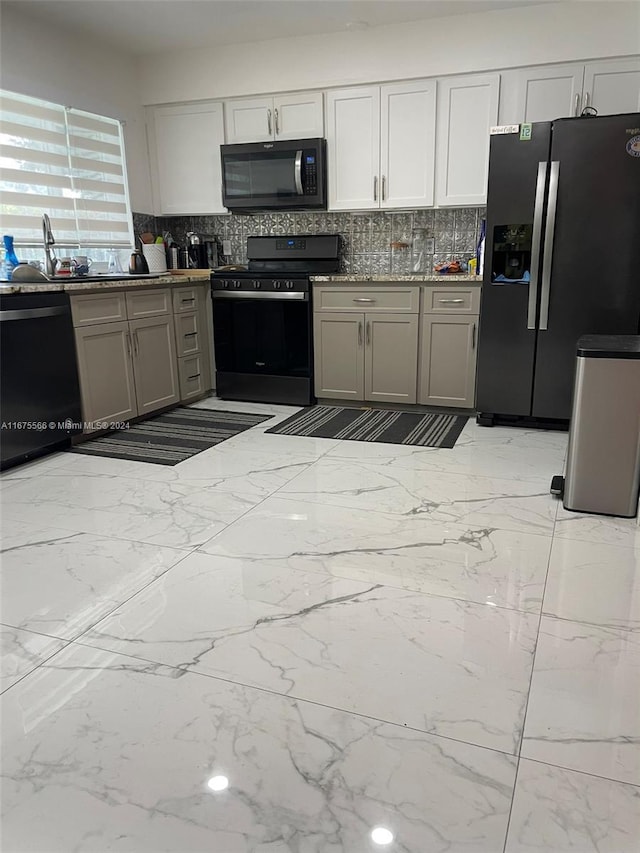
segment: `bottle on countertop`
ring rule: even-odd
[[[10,235],[3,235],[4,255],[4,269],[6,273],[6,278],[10,280],[13,269],[19,265],[19,260],[14,250],[13,242],[14,238]]]

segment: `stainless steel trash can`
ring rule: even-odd
[[[633,518],[637,514],[640,483],[640,336],[619,336],[589,335],[578,340],[573,402],[565,477],[554,477],[551,492],[562,495],[564,507],[569,510]]]

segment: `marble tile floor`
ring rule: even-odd
[[[223,402],[211,397],[197,406],[267,413],[272,419],[173,468],[61,452],[1,475],[2,544],[0,624],[2,647],[2,849],[8,853],[160,853],[372,853],[532,853],[636,853],[640,846],[640,530],[637,521],[569,514],[548,493],[550,478],[563,470],[566,434],[478,427],[470,420],[453,450],[441,450],[271,435],[265,430],[294,412],[295,408]]]

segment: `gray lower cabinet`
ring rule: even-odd
[[[136,390],[134,380],[131,339],[128,321],[77,327],[75,333],[84,421],[93,423],[100,422],[111,423],[127,420],[137,415]],[[91,431],[91,427],[84,430]]]
[[[422,315],[419,404],[466,408],[473,408],[475,400],[476,349],[478,316],[474,314],[433,314]]]
[[[206,392],[206,364],[204,358],[200,353],[196,355],[183,357],[178,359],[178,368],[180,395],[181,402],[201,397]]]
[[[180,400],[173,315],[130,320],[129,325],[133,346],[133,361],[138,415],[143,415],[161,408],[177,404]]]
[[[418,316],[414,314],[400,314],[368,313],[364,315],[365,329],[365,368],[364,399],[368,401],[391,402],[406,404],[416,403],[417,383],[418,324]]]
[[[330,398],[352,400],[364,400],[364,314],[328,312],[314,314],[314,377],[315,395],[320,398]]]
[[[314,314],[315,382],[315,395],[320,398],[408,403],[416,403],[416,387],[418,336],[418,316],[398,313],[353,313],[326,311]]]
[[[208,285],[195,285],[188,288],[161,288],[137,290],[131,292],[74,294],[70,300],[75,330],[84,422],[97,424],[85,428],[85,433],[100,429],[102,424],[123,421],[177,405],[182,400],[193,400],[206,394],[210,387],[210,348],[208,338]]]

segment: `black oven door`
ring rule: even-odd
[[[307,405],[312,401],[312,354],[310,305],[307,293],[246,295],[214,292],[213,316],[214,322],[214,342],[216,366],[216,392],[221,398],[290,404]]]
[[[223,203],[230,210],[326,209],[325,144],[324,139],[308,139],[283,142],[230,145],[221,145],[221,159],[223,183]]]

